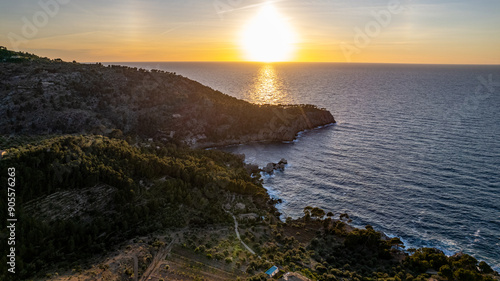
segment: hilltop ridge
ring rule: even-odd
[[[36,134],[66,134],[71,133],[116,134],[135,135],[147,138],[174,139],[195,147],[203,147],[261,141],[291,141],[300,131],[336,122],[330,111],[311,105],[258,105],[234,98],[177,74],[158,70],[148,70],[114,65],[68,63],[58,59],[41,58],[33,54],[13,52],[3,48],[0,53],[0,114],[7,117],[0,120],[0,133],[5,134],[13,133],[29,135]]]

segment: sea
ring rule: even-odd
[[[316,206],[336,214],[348,212],[354,226],[361,227],[369,225],[391,237],[400,237],[407,247],[435,247],[450,255],[463,252],[485,261],[500,272],[500,65],[421,65],[395,64],[303,63],[169,62],[154,63],[119,63],[128,66],[169,71],[185,76],[229,95],[255,103],[286,104],[312,104],[328,109],[334,116],[338,123],[300,133],[294,142],[280,143],[261,143],[227,147],[223,150],[246,155],[246,162],[257,164],[261,167],[284,158],[289,162],[285,170],[264,178],[264,184],[270,195],[283,201],[278,207],[284,217],[301,217],[305,206]]]

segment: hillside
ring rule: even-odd
[[[16,217],[19,222],[16,235],[16,276],[6,272],[7,259],[4,254],[0,259],[0,280],[134,280],[134,276],[158,278],[154,280],[267,280],[263,272],[273,265],[279,265],[279,276],[292,271],[313,280],[428,280],[431,276],[440,280],[468,280],[491,281],[498,277],[487,264],[464,254],[447,257],[437,249],[412,249],[409,254],[401,251],[402,243],[398,238],[389,239],[369,226],[364,229],[354,229],[348,225],[348,214],[327,214],[319,208],[305,207],[303,218],[281,222],[274,206],[276,201],[270,199],[261,183],[259,174],[250,174],[241,157],[214,150],[196,150],[171,144],[154,143],[158,148],[144,147],[140,148],[121,140],[98,136],[60,136],[9,149],[0,163],[0,171],[6,171],[10,167],[16,168]],[[8,229],[4,228],[0,231],[0,237],[8,237]],[[7,173],[1,173],[0,180],[7,183]],[[1,200],[0,208],[7,210],[7,201]],[[6,243],[1,243],[0,251],[7,252]],[[0,219],[7,221],[3,211]]]
[[[141,69],[118,66],[106,67],[100,64],[67,63],[57,59],[51,60],[24,53],[17,53],[2,49],[0,53],[0,115],[7,117],[0,120],[0,133],[29,135],[38,134],[58,134],[87,133],[111,135],[124,134],[128,136],[155,137],[161,139],[173,139],[198,147],[223,145],[257,141],[275,141],[292,140],[299,131],[336,122],[329,111],[310,105],[257,105],[246,102],[214,90],[182,76],[157,70],[148,71]]]
[[[18,277],[26,277],[41,272],[53,264],[65,264],[91,257],[96,254],[103,254],[113,246],[135,236],[148,234],[162,229],[207,226],[231,221],[222,208],[223,204],[243,202],[254,212],[263,215],[273,207],[266,207],[267,195],[258,178],[250,178],[240,157],[212,150],[193,150],[172,145],[163,146],[160,150],[148,148],[139,149],[123,141],[99,136],[76,137],[64,136],[50,139],[16,149],[9,149],[7,154],[0,162],[1,171],[6,171],[8,167],[15,167],[18,176],[16,185],[20,187],[16,191],[17,218],[21,223],[17,235]],[[6,200],[0,203],[2,209],[8,209]],[[7,182],[6,173],[1,175],[2,182]],[[1,259],[3,268],[6,262],[5,255]],[[4,228],[2,236],[9,235]]]

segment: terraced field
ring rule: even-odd
[[[90,212],[97,212],[104,215],[109,211],[109,205],[112,201],[112,195],[117,189],[117,188],[102,184],[96,186],[83,189],[64,190],[53,193],[41,199],[36,199],[26,203],[24,211],[40,220],[48,222],[58,220],[64,220],[75,217],[79,217],[85,220],[91,220]]]

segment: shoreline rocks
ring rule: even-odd
[[[271,175],[274,174],[274,171],[279,171],[283,172],[284,171],[286,166],[288,163],[289,162],[285,159],[283,158],[277,163],[271,163],[273,162],[268,163],[265,167],[260,170],[263,172]]]

